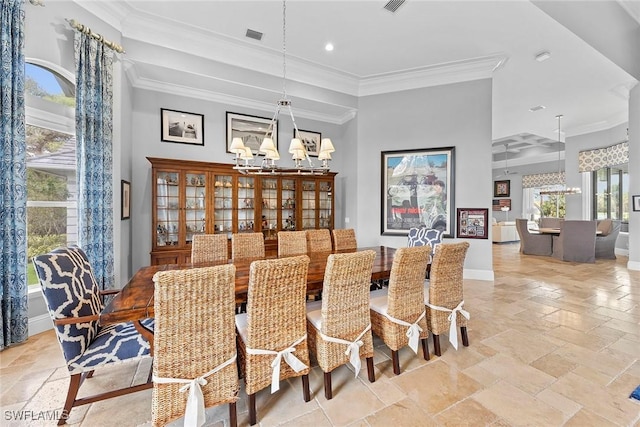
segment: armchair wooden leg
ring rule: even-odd
[[[428,339],[426,338],[422,338],[424,339],[421,339],[423,354],[424,359],[426,360],[430,360],[429,350],[428,345]]]
[[[64,425],[69,415],[75,401],[76,397],[82,381],[82,374],[75,374],[71,375],[67,397],[65,403],[61,417],[58,421],[58,425]]]
[[[88,371],[86,375],[86,378],[92,378],[94,373],[94,370],[90,370],[92,371]]]
[[[367,357],[366,359],[368,375],[368,379],[371,383],[375,382],[375,374],[374,370],[373,357]]]
[[[324,387],[325,397],[328,401],[332,399],[332,391],[331,376],[331,372],[324,372]]]
[[[229,403],[229,422],[231,427],[237,427],[237,415],[236,404],[234,401],[233,403]]]
[[[251,425],[255,425],[257,420],[256,408],[256,404],[255,393],[248,395],[249,417],[249,424]]]
[[[394,350],[391,350],[392,362],[393,367],[393,371],[395,375],[399,375],[400,373],[399,359],[398,355],[398,351]]]
[[[305,402],[309,402],[310,400],[310,396],[309,379],[308,374],[302,376],[303,396]]]
[[[467,327],[461,326],[463,327],[460,327],[462,339],[462,342],[465,347],[469,347],[469,343],[467,331]]]
[[[436,356],[441,356],[441,351],[439,339],[439,335],[433,334],[434,352]]]

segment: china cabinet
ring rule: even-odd
[[[231,233],[260,232],[264,235],[266,253],[277,254],[277,232],[281,230],[300,230],[320,228],[334,228],[333,190],[335,173],[311,176],[294,173],[286,175],[246,175],[233,169],[232,164],[154,158],[148,157],[152,167],[152,227],[154,231],[152,239],[151,264],[180,264],[190,262],[191,242],[195,233],[224,233],[231,237]]]

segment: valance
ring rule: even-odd
[[[565,172],[555,173],[549,173],[528,175],[524,175],[522,179],[522,188],[526,188],[541,187],[553,185],[563,185],[565,182]]]
[[[608,147],[582,151],[579,152],[578,159],[578,168],[579,172],[589,172],[608,167],[628,163],[629,159],[628,149],[629,150],[628,140]]]

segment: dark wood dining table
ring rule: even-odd
[[[133,322],[136,328],[149,342],[153,344],[153,332],[143,325],[142,320],[154,317],[154,286],[153,277],[156,272],[163,271],[194,268],[220,265],[224,262],[159,265],[146,266],[139,269],[130,280],[120,291],[105,307],[100,316],[100,323],[104,325],[129,321]],[[358,251],[373,250],[377,253],[372,270],[371,279],[376,280],[389,278],[396,248],[382,246],[374,247],[361,247],[354,250],[346,250],[308,254],[310,261],[307,277],[307,294],[313,294],[319,292],[322,288],[327,258],[332,253],[344,253]],[[257,258],[252,259],[230,260],[226,262],[236,265],[235,289],[236,301],[242,302],[246,300],[248,286],[250,265]]]

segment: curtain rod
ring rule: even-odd
[[[86,34],[102,43],[108,47],[119,53],[125,53],[124,48],[120,45],[114,42],[105,39],[101,34],[95,33],[88,27],[84,25],[79,23],[73,19],[66,19],[70,26],[80,32]]]

